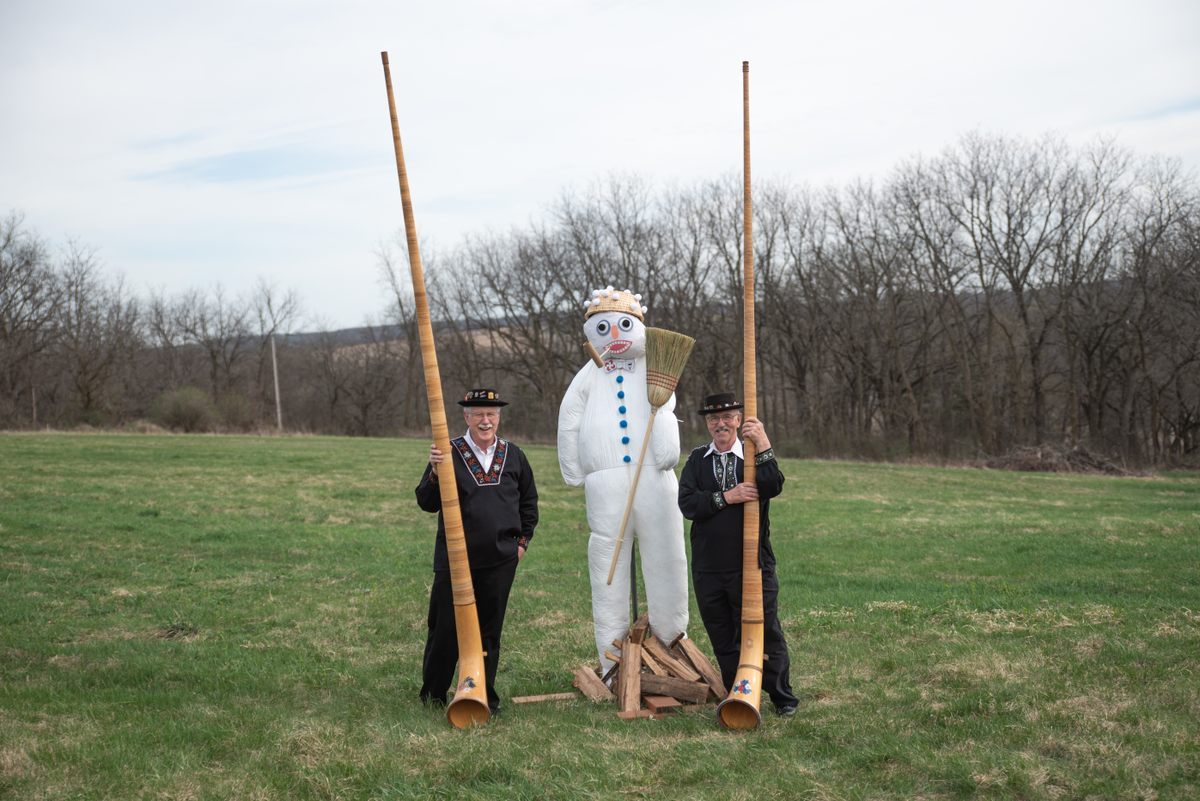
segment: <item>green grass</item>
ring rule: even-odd
[[[1192,473],[1123,479],[787,460],[785,495],[772,505],[773,539],[781,565],[781,604],[802,711],[789,722],[770,715],[753,734],[720,731],[710,708],[658,721],[619,722],[612,707],[579,701],[513,706],[484,728],[460,732],[416,702],[435,521],[412,501],[427,442],[363,439],[0,434],[0,798],[25,799],[666,799],[1192,799],[1200,794],[1200,476]],[[514,586],[498,685],[503,696],[569,691],[571,669],[593,661],[582,495],[561,485],[552,448],[530,447],[542,495],[542,526]],[[708,648],[695,611],[691,635]]]

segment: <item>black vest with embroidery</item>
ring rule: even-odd
[[[702,517],[693,518],[690,531],[693,572],[742,572],[742,539],[744,508],[743,504],[731,504]],[[715,452],[705,455],[706,447],[702,445],[691,453],[680,478],[681,494],[685,487],[702,497],[704,506],[712,509],[711,496],[744,480],[744,461],[732,453],[727,456],[725,471],[721,469],[723,460]],[[774,567],[776,561],[770,541],[770,499],[782,490],[783,475],[775,458],[756,466],[756,480],[760,494],[759,566],[764,569]],[[684,516],[691,517],[685,509]]]
[[[532,471],[522,451],[506,440],[498,439],[489,470],[485,471],[463,436],[451,440],[452,453],[449,457],[453,463],[470,565],[472,569],[497,566],[517,558],[518,539],[530,539],[537,522],[537,494]],[[440,493],[437,483],[430,480],[430,470],[428,466],[416,491],[419,505],[427,511],[438,511],[438,529],[434,555],[434,570],[449,570],[443,517],[440,511]]]

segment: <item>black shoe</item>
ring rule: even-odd
[[[489,712],[491,717],[494,717],[500,714],[501,708],[499,704],[493,705],[489,705]]]
[[[419,697],[423,705],[427,707],[438,708],[444,708],[447,703],[445,696],[440,697],[421,694]]]
[[[779,716],[787,718],[793,717],[796,713],[799,705],[793,704],[777,707],[776,711]]]

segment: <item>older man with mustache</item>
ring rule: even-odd
[[[704,418],[713,441],[692,451],[680,477],[678,501],[683,516],[693,521],[691,531],[693,583],[701,616],[728,691],[736,675],[740,653],[741,619],[743,503],[760,503],[759,565],[762,570],[765,663],[763,685],[780,716],[793,716],[799,703],[791,688],[789,654],[777,610],[779,585],[775,570],[776,560],[770,544],[769,499],[781,494],[784,478],[761,421],[753,417],[742,420],[742,405],[731,392],[707,396],[699,412]],[[738,428],[756,447],[756,483],[744,483],[743,443],[738,437]]]
[[[523,452],[514,444],[497,436],[502,408],[508,404],[491,388],[469,390],[458,404],[464,408],[465,435],[451,440],[453,464],[485,659],[488,703],[493,714],[499,711],[500,700],[495,685],[502,629],[509,595],[518,565],[530,543],[538,520],[538,496],[532,470]],[[434,555],[434,579],[431,591],[420,697],[426,704],[444,705],[458,659],[458,649],[449,564],[436,466],[448,458],[434,445],[430,448],[430,462],[415,492],[419,507],[428,512],[438,512],[438,529]]]

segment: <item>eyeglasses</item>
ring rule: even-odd
[[[723,413],[721,414],[710,414],[705,417],[707,423],[711,424],[720,422],[730,424],[736,423],[740,419],[740,415],[736,413]]]
[[[487,419],[498,420],[500,415],[498,411],[473,411],[468,413],[469,419],[474,420]]]

